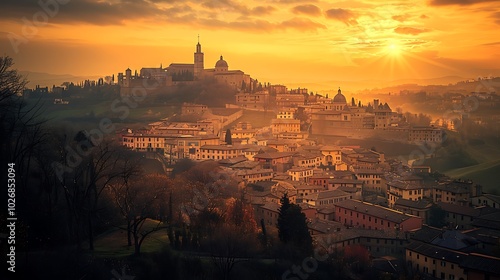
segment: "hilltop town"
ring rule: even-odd
[[[409,123],[401,112],[392,111],[390,104],[377,100],[364,104],[354,98],[349,103],[340,88],[333,97],[315,95],[302,88],[288,90],[284,85],[259,85],[242,71],[228,72],[226,62],[220,59],[213,69],[203,69],[201,47],[198,42],[194,64],[171,64],[166,70],[143,68],[140,75],[132,76],[128,68],[124,79],[120,73],[121,95],[130,95],[131,82],[140,87],[141,79],[157,79],[168,86],[182,82],[179,77],[191,77],[190,84],[208,76],[237,89],[234,102],[222,108],[209,107],[204,104],[183,103],[179,114],[174,120],[168,118],[149,123],[147,129],[123,132],[118,139],[129,149],[151,155],[160,160],[167,173],[176,162],[188,160],[199,162],[213,161],[218,163],[224,176],[235,178],[243,192],[243,199],[252,206],[256,221],[260,221],[270,230],[277,227],[283,195],[287,195],[291,203],[298,204],[306,218],[309,231],[315,242],[328,242],[327,251],[357,245],[365,249],[372,260],[372,266],[392,276],[401,274],[406,264],[412,275],[445,279],[472,279],[476,277],[498,277],[491,265],[499,265],[498,250],[500,228],[496,220],[500,214],[500,196],[483,192],[482,187],[472,181],[453,179],[434,171],[429,167],[386,157],[383,151],[357,145],[336,145],[323,136],[336,136],[358,139],[376,138],[388,141],[430,145],[439,145],[446,139],[445,128],[436,126],[417,126]],[[251,121],[239,121],[245,111],[263,112],[275,114],[267,126],[254,127]]]
[[[298,206],[312,241],[311,245],[331,256],[341,252],[359,264],[353,267],[342,262],[340,270],[347,279],[365,277],[371,271],[394,279],[404,275],[411,278],[448,279],[474,279],[499,278],[500,274],[494,268],[500,264],[499,246],[500,228],[500,196],[485,190],[480,184],[468,179],[451,178],[424,164],[424,160],[433,158],[437,149],[458,129],[456,119],[444,119],[431,123],[429,117],[401,112],[388,102],[393,97],[382,95],[367,102],[350,93],[349,99],[340,87],[333,96],[316,94],[305,88],[288,89],[285,85],[262,83],[240,70],[229,70],[228,62],[221,55],[214,68],[205,69],[203,52],[198,41],[193,63],[172,63],[165,67],[145,67],[134,73],[129,69],[114,76],[77,85],[53,86],[51,90],[41,87],[23,91],[25,97],[54,96],[53,109],[75,106],[87,93],[104,99],[102,91],[115,98],[110,110],[98,115],[86,115],[91,122],[103,118],[118,125],[109,138],[130,152],[129,157],[143,164],[146,159],[155,164],[154,172],[145,168],[142,172],[160,174],[170,186],[170,201],[174,192],[178,201],[170,202],[169,233],[168,239],[172,247],[189,255],[194,251],[204,252],[203,241],[212,238],[208,233],[214,215],[222,219],[240,202],[248,221],[238,223],[239,227],[252,227],[262,243],[262,256],[280,256],[283,252],[275,252],[284,207],[289,204]],[[161,110],[156,114],[148,114],[147,122],[141,119],[133,126],[116,120],[125,118],[147,97],[160,109],[169,106],[175,108],[165,116]],[[364,143],[369,138],[395,146],[401,144],[410,145],[406,156],[387,156],[385,151]],[[205,94],[205,100],[215,106],[183,99],[183,95],[198,88],[202,89],[198,96]],[[217,204],[192,203],[186,193],[196,196],[198,192],[204,193],[203,200],[222,200]],[[226,91],[221,101],[213,102],[209,85]],[[496,106],[499,100],[495,93],[473,93],[478,96]],[[72,143],[78,146],[80,139],[94,139],[87,130],[80,130]],[[141,218],[156,219],[162,214],[154,212]],[[119,183],[109,183],[113,189]]]

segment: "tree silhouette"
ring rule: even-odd
[[[442,208],[437,205],[434,205],[430,208],[429,213],[429,225],[434,227],[441,228],[445,226],[446,225],[445,216],[446,218],[446,213]]]
[[[166,196],[166,185],[170,183],[166,176],[155,174],[151,174],[144,177],[136,177],[132,180],[120,181],[110,185],[112,195],[116,204],[127,223],[128,239],[128,246],[132,245],[131,239],[133,239],[134,250],[136,255],[140,254],[141,245],[148,235],[159,230],[165,229],[166,225],[162,221],[153,220],[160,216],[164,197]]]
[[[309,254],[312,250],[312,239],[308,230],[305,214],[301,212],[301,207],[290,202],[286,192],[281,199],[281,205],[278,216],[278,234],[281,241],[292,248],[299,253]]]
[[[283,242],[286,243],[289,241],[290,237],[290,225],[288,224],[287,217],[286,213],[290,207],[290,202],[287,193],[285,193],[281,199],[280,202],[281,202],[281,206],[279,209],[278,219],[277,222],[279,239]]]
[[[232,138],[231,131],[232,130],[228,129],[227,128],[225,136],[225,140],[226,144],[231,145],[232,145]]]

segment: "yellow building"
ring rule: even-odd
[[[181,114],[183,115],[196,114],[201,115],[207,111],[208,111],[208,105],[189,103],[183,103],[182,107],[181,108]]]
[[[393,208],[397,200],[401,198],[406,200],[415,201],[423,199],[425,196],[427,188],[421,184],[416,182],[404,182],[399,180],[397,181],[387,182],[387,187],[388,203],[389,207]]]
[[[200,160],[201,158],[200,147],[208,145],[218,145],[220,142],[219,137],[212,135],[200,135],[202,136],[188,137],[181,137],[176,139],[172,141],[172,147],[165,149],[165,153],[171,153],[173,157],[180,159],[181,158],[189,158],[195,160]]]
[[[355,168],[354,167],[352,171],[356,174],[357,179],[364,182],[364,190],[367,191],[374,192],[380,194],[386,195],[387,191],[387,187],[385,179],[383,178],[384,172],[379,170],[374,169]]]
[[[296,109],[290,108],[286,109],[280,109],[282,110],[278,111],[276,119],[294,119],[294,117]]]
[[[207,159],[219,160],[226,159],[234,158],[243,155],[243,149],[240,147],[238,147],[230,145],[205,145],[200,148],[201,158],[202,160]]]
[[[290,119],[272,119],[271,123],[272,131],[273,136],[276,137],[280,134],[283,133],[287,133],[291,132],[292,133],[296,133],[300,132],[300,120]]]
[[[289,168],[288,173],[293,181],[299,181],[306,182],[308,178],[313,176],[313,172],[314,168],[310,167],[294,167],[290,169]]]
[[[470,201],[471,196],[472,192],[471,187],[473,186],[463,183],[454,182],[450,183],[442,183],[437,186],[433,187],[433,200],[435,203],[440,202],[450,203],[454,204],[467,205]]]
[[[305,95],[297,93],[286,93],[282,94],[277,94],[275,98],[277,107],[295,107],[306,104],[305,103],[305,99],[306,99]]]
[[[235,99],[236,97],[236,105],[237,105],[244,108],[253,109],[264,109],[268,107],[269,107],[270,101],[270,96],[268,91],[258,91],[260,92],[250,93],[240,93],[236,94]]]
[[[441,143],[443,140],[443,130],[439,128],[431,127],[411,127],[409,131],[409,139],[407,139],[411,142],[418,143],[426,142],[437,143]]]
[[[426,274],[439,279],[467,279],[467,275],[463,268],[459,264],[467,257],[467,253],[462,253],[455,250],[448,249],[418,241],[414,241],[407,246],[406,251],[406,261],[408,265],[414,272]]]
[[[122,135],[122,144],[128,148],[137,151],[146,151],[151,152],[155,151],[159,152],[163,152],[166,147],[167,147],[166,142],[171,138],[167,136],[163,135],[151,134],[142,134],[136,133],[138,134],[126,134]]]
[[[249,169],[245,170],[239,170],[236,172],[236,176],[242,181],[246,183],[254,183],[264,181],[268,181],[272,180],[274,172],[272,169]]]
[[[342,151],[340,147],[334,146],[322,146],[320,150],[323,158],[322,159],[322,164],[326,166],[336,165],[341,163],[342,161]]]

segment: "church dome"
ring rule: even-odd
[[[337,95],[335,95],[334,99],[333,97],[333,102],[336,103],[345,103],[343,104],[347,103],[345,96],[342,94],[340,88],[339,89]]]
[[[224,60],[222,54],[220,57],[220,60],[217,61],[215,67],[218,68],[228,68],[228,65],[226,61]]]

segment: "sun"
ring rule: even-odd
[[[401,46],[394,42],[390,42],[387,47],[387,51],[386,49],[387,54],[394,56],[398,56],[400,55],[402,51]]]

